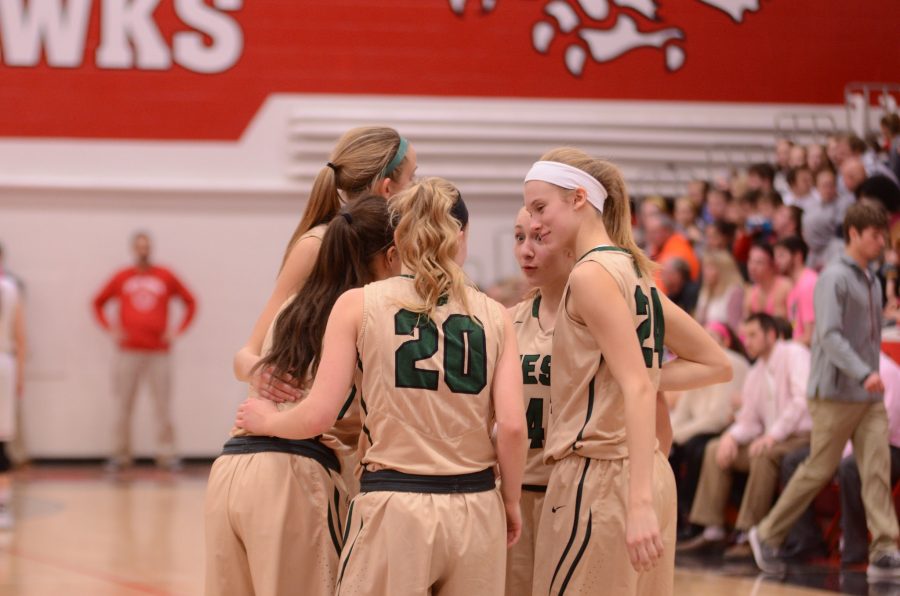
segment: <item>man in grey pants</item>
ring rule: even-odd
[[[843,225],[846,253],[822,271],[815,289],[815,327],[812,346],[812,365],[808,387],[809,409],[813,422],[810,456],[798,469],[768,515],[750,531],[750,540],[757,565],[766,573],[778,573],[785,568],[777,552],[794,523],[826,483],[831,480],[839,464],[846,441],[851,439],[859,467],[868,528],[872,535],[867,576],[872,581],[900,578],[900,554],[897,549],[898,525],[891,495],[887,416],[883,400],[884,385],[878,372],[882,315],[881,284],[869,268],[883,253],[888,217],[880,207],[858,202],[848,209]]]

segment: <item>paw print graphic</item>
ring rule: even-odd
[[[601,64],[614,61],[626,53],[639,48],[655,48],[662,52],[667,70],[674,72],[682,68],[686,59],[685,51],[681,46],[685,39],[684,31],[676,26],[671,26],[649,31],[641,31],[649,27],[667,25],[657,17],[657,0],[551,0],[543,7],[546,17],[534,24],[531,31],[533,47],[540,53],[547,54],[558,33],[569,34],[574,32],[579,40],[570,42],[564,52],[565,66],[572,75],[579,76],[583,73],[588,57]],[[759,10],[760,0],[696,0],[702,4],[719,10],[738,23],[742,23],[746,13]],[[613,17],[612,26],[602,27],[583,22],[576,5],[595,24]],[[449,0],[452,10],[461,15],[468,0]],[[481,0],[482,10],[489,13],[496,8],[497,0]],[[639,20],[620,9],[630,9],[640,15]]]

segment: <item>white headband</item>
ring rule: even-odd
[[[525,178],[525,182],[534,181],[543,181],[570,190],[581,188],[585,190],[589,202],[602,213],[604,204],[608,194],[602,184],[596,178],[582,170],[556,161],[537,161],[532,167]]]

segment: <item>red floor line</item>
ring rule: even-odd
[[[96,579],[154,596],[177,596],[175,593],[120,577],[110,573],[91,569],[49,557],[27,553],[17,548],[12,548],[9,552],[17,557]]]

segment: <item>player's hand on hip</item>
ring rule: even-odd
[[[268,417],[278,412],[276,405],[271,401],[249,398],[239,406],[235,422],[235,425],[251,433],[258,434],[268,434],[267,429],[267,423]]]
[[[504,504],[506,514],[507,534],[507,548],[511,547],[518,542],[521,535],[522,527],[522,519],[520,506],[517,501],[516,503]]]
[[[639,572],[652,570],[662,556],[664,548],[661,537],[657,517],[652,505],[648,504],[629,506],[627,514],[626,527],[626,544],[632,566]]]
[[[296,387],[291,383],[293,380],[289,375],[284,375],[280,377],[276,376],[273,367],[268,367],[254,372],[250,379],[250,384],[260,398],[277,403],[294,402],[300,400],[306,395],[306,391]]]

